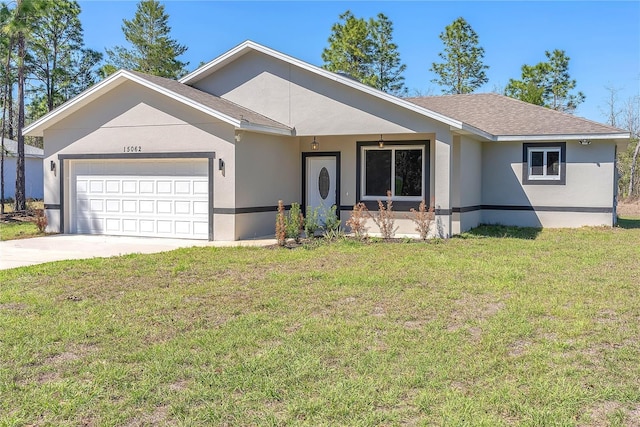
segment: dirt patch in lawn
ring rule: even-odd
[[[626,217],[640,218],[640,199],[635,200],[619,201],[617,207],[617,212],[619,216]]]

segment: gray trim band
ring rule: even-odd
[[[214,208],[213,210],[214,214],[234,215],[237,214],[263,213],[268,212],[274,212],[274,213],[278,211],[278,205],[272,206],[247,207],[239,208]],[[291,209],[291,205],[284,205],[286,211]]]
[[[613,213],[613,207],[572,207],[550,206],[534,206],[526,205],[522,206],[500,205],[481,205],[481,209],[486,210],[522,211],[556,212],[581,213]]]
[[[59,204],[44,204],[44,209],[49,210],[59,210],[61,207],[61,205]]]

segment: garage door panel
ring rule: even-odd
[[[119,194],[120,192],[120,181],[116,180],[107,180],[106,183],[106,192],[108,193],[112,193]]]
[[[152,236],[194,238],[209,239],[209,185],[207,176],[149,176],[87,175],[75,174],[75,201],[73,205],[72,218],[77,233]],[[101,168],[100,172],[104,173],[109,168]]]

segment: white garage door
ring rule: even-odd
[[[209,239],[209,185],[207,176],[173,175],[127,175],[82,173],[92,169],[80,164],[74,175],[74,190],[72,220],[76,232],[82,234],[96,234],[204,239]],[[150,171],[149,165],[145,165],[142,170]],[[113,170],[123,169],[114,165]],[[162,169],[165,163],[154,169]]]

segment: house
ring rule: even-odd
[[[50,231],[227,240],[273,235],[277,200],[327,209],[335,204],[344,222],[358,200],[374,209],[390,189],[398,216],[398,233],[414,233],[414,226],[404,213],[424,199],[435,206],[437,233],[445,238],[486,222],[524,226],[565,227],[614,224],[616,215],[616,150],[628,143],[629,134],[625,131],[495,94],[480,94],[404,99],[395,97],[248,40],[178,81],[121,70],[24,129],[27,135],[45,137],[45,165],[54,164],[45,172],[45,205]]]
[[[25,158],[25,194],[26,198],[37,199],[43,199],[43,164],[44,150],[30,145],[25,144],[24,148]],[[17,142],[9,139],[4,139],[4,148],[5,152],[4,167],[4,181],[5,185],[4,194],[6,199],[13,199],[15,194],[17,163]]]

